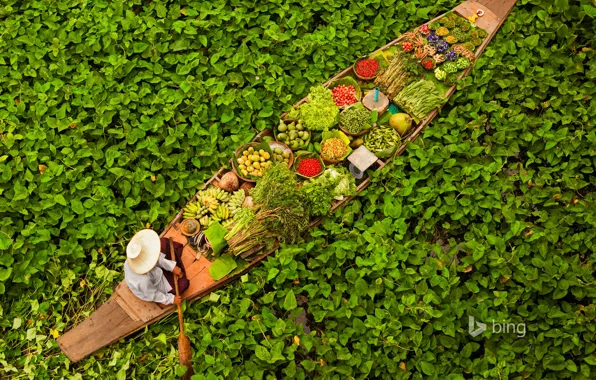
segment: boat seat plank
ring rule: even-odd
[[[215,281],[212,279],[208,269],[211,264],[208,260],[202,257],[197,261],[200,264],[194,267],[198,269],[190,282],[189,288],[182,294],[183,299],[193,298],[196,294],[201,292],[215,284]],[[208,264],[202,263],[201,264],[201,260],[205,260]],[[205,269],[201,269],[201,267]]]
[[[62,335],[57,341],[61,349],[71,361],[76,362],[99,349],[114,342],[136,330],[145,323],[133,320],[114,298],[111,298],[98,309],[89,317],[75,328]]]
[[[118,296],[117,301],[125,312],[134,320],[145,322],[147,322],[159,315],[163,313],[162,309],[154,302],[145,301],[140,299],[133,294],[124,281],[116,287],[116,293]]]
[[[211,265],[211,262],[203,256],[202,255],[199,259],[194,262],[188,268],[187,266],[186,275],[189,281],[193,281],[193,280],[200,272],[204,271],[208,271],[208,269]]]

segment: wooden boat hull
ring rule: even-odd
[[[137,299],[123,281],[116,287],[114,294],[87,319],[57,339],[61,349],[71,361],[76,362],[98,350],[163,318],[175,311],[174,305],[164,306]],[[182,294],[183,298],[190,301],[200,298],[226,285],[251,269],[276,250],[278,246],[252,257],[252,261],[244,271],[214,282],[208,272],[211,262],[202,256],[197,258],[197,254],[190,246],[187,239],[178,229],[183,211],[181,210],[160,236],[169,237],[184,245],[182,257],[191,286]],[[476,52],[476,57],[480,56],[509,14],[515,4],[515,0],[480,0],[464,2],[452,10],[466,17],[481,9],[486,13],[476,21],[476,25],[488,32],[488,36]],[[438,115],[438,110],[433,110],[410,135],[406,142],[392,156],[385,160],[378,159],[376,163],[377,170],[381,169],[390,161],[393,156],[402,154],[406,148],[407,142],[414,141],[425,127]],[[326,85],[353,72],[350,67],[329,80]],[[333,212],[354,197],[348,197],[332,205]],[[372,182],[370,177],[358,184],[358,192],[363,190]],[[219,180],[224,171],[223,167],[206,183],[205,187],[215,180]],[[399,42],[403,37],[399,37],[376,51],[384,50]],[[272,130],[265,130],[255,137],[255,141],[267,135],[272,136]],[[448,91],[445,96],[449,97],[455,92],[455,84]],[[311,228],[321,222],[322,218],[311,221]],[[472,65],[462,73],[460,77],[467,75],[472,70]],[[297,105],[306,102],[304,97]]]

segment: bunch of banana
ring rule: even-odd
[[[201,206],[201,203],[198,201],[197,201],[189,203],[184,209],[183,216],[185,218],[197,219],[204,215],[208,213],[209,210]]]
[[[230,216],[230,211],[227,206],[226,206],[222,204],[217,209],[212,215],[212,219],[216,221],[227,220]]]
[[[204,209],[211,213],[214,213],[217,209],[219,205],[219,201],[214,197],[210,195],[206,194],[199,194],[198,199],[198,201]]]
[[[229,193],[228,193],[222,189],[212,186],[207,189],[202,191],[199,195],[206,195],[210,196],[223,203],[227,202],[229,199]]]
[[[235,192],[234,192],[227,204],[228,208],[230,209],[231,215],[235,215],[242,207],[243,202],[244,204],[245,198],[245,194],[244,190],[241,189]]]
[[[210,217],[207,215],[203,215],[199,220],[200,225],[204,228],[208,228],[212,221]]]

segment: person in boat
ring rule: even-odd
[[[174,279],[174,274],[178,279],[179,293],[182,294],[189,286],[189,282],[185,275],[184,267],[181,257],[183,245],[174,241],[175,261],[169,260],[171,258],[169,240],[165,238],[160,238],[156,232],[150,229],[144,229],[133,236],[126,248],[127,258],[124,265],[125,281],[132,293],[142,300],[160,303],[166,305],[174,304],[179,305],[182,301],[182,297],[175,296]]]

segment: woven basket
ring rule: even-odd
[[[381,70],[380,66],[379,69],[375,75],[369,78],[360,76],[356,71],[356,67],[357,63],[365,59],[369,59],[369,57],[360,57],[362,58],[358,58],[353,65],[353,71],[356,77],[362,80],[366,81],[370,81],[375,79]]]

